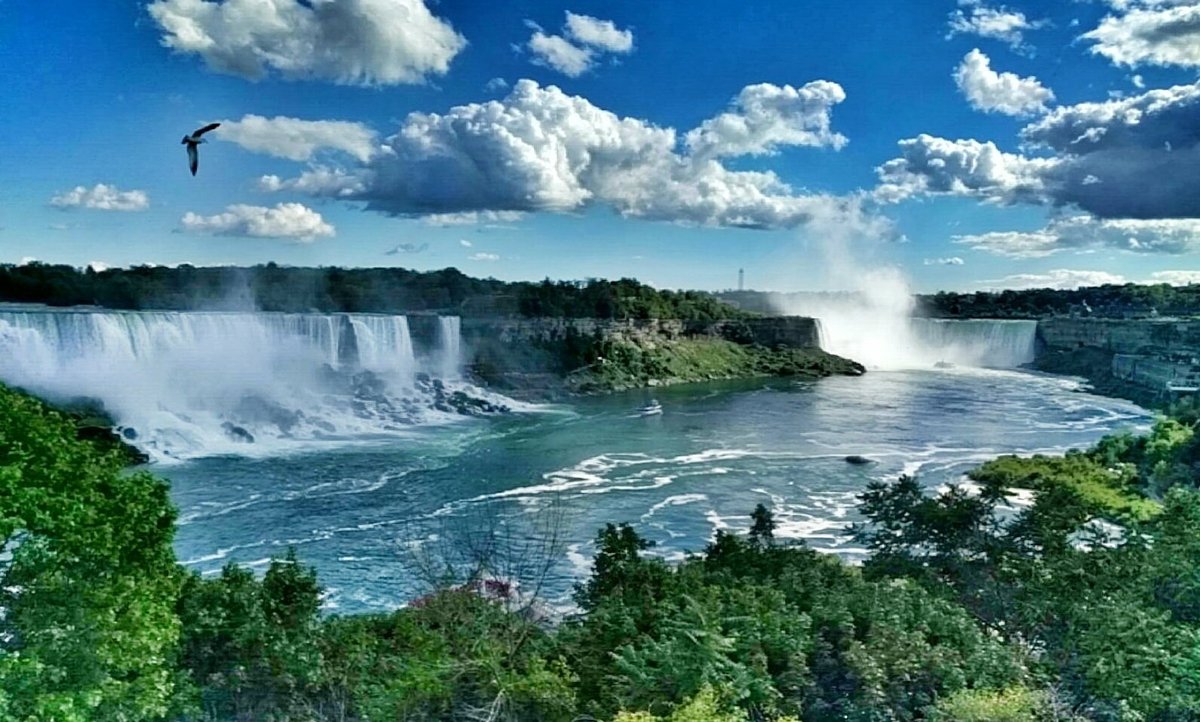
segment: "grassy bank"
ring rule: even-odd
[[[770,349],[760,346],[739,345],[726,339],[704,338],[687,338],[643,344],[626,341],[607,341],[596,344],[593,362],[567,375],[567,388],[579,393],[602,393],[637,388],[728,379],[767,377],[792,377],[814,379],[834,375],[861,375],[865,370],[860,364],[828,353],[816,348],[792,348]]]

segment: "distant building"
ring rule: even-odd
[[[739,269],[738,276],[738,291],[744,291],[744,269]]]

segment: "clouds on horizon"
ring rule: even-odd
[[[55,208],[66,210],[82,208],[96,210],[128,212],[144,211],[149,208],[149,198],[147,192],[140,190],[122,191],[113,185],[99,183],[90,188],[81,185],[52,197],[49,202]]]
[[[284,238],[304,242],[310,242],[320,237],[331,237],[335,235],[335,228],[325,221],[319,213],[299,203],[280,203],[272,208],[239,204],[229,205],[223,213],[208,216],[204,216],[188,211],[180,221],[182,230],[192,233],[262,238]]]
[[[1031,232],[993,232],[955,237],[954,242],[997,255],[1020,259],[1045,257],[1063,251],[1108,248],[1136,253],[1180,255],[1200,252],[1200,219],[1098,219],[1087,214],[1055,219],[1042,229]]]
[[[1065,269],[1056,269],[1041,273],[1032,273],[1014,274],[998,279],[980,281],[984,288],[1022,290],[1045,288],[1060,290],[1071,290],[1083,287],[1098,286],[1108,284],[1123,284],[1127,281],[1123,275],[1100,271]]]
[[[418,244],[409,242],[399,244],[384,253],[384,255],[414,254],[420,254],[429,249],[429,243],[424,243]]]
[[[335,2],[311,2],[300,0],[154,0],[146,9],[162,31],[161,43],[179,53],[199,55],[211,70],[257,81],[274,72],[286,79],[317,79],[344,85],[377,86],[424,83],[430,76],[445,75],[453,58],[466,46],[466,40],[447,23],[434,15],[423,0],[339,0]]]

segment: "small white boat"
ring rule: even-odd
[[[662,405],[657,400],[652,400],[650,403],[642,407],[638,412],[638,416],[648,416],[659,415],[663,413]]]

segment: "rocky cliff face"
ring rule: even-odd
[[[1191,395],[1200,383],[1200,320],[1151,319],[1133,320],[1074,318],[1048,318],[1038,322],[1038,338],[1041,349],[1035,365],[1042,370],[1085,376],[1101,392],[1133,399],[1144,404],[1163,403],[1183,395]]]

